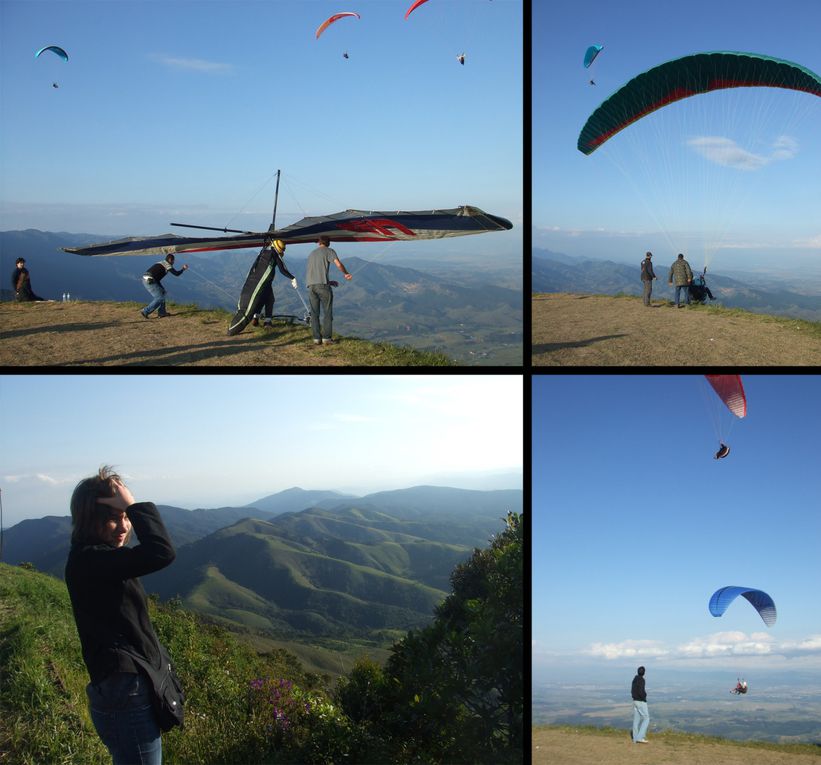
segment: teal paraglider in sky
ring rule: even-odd
[[[62,61],[68,62],[69,58],[67,52],[61,47],[54,45],[41,47],[35,54],[35,58],[39,58],[44,52],[49,52],[64,60]],[[56,89],[60,87],[57,82],[53,82],[52,87]]]
[[[35,54],[35,58],[39,58],[41,54],[47,51],[51,52],[61,58],[68,63],[69,58],[67,52],[62,48],[58,46],[53,45],[49,45],[42,48],[38,50]]]
[[[603,48],[602,45],[595,44],[590,46],[586,51],[584,58],[584,67],[589,69]],[[595,85],[595,81],[591,78],[588,84]]]
[[[589,117],[578,138],[577,149],[588,156],[619,132],[651,113],[682,99],[724,89],[740,87],[775,87],[802,92],[821,97],[821,76],[796,63],[753,53],[719,51],[693,54],[661,64],[635,77],[605,100]]]
[[[740,595],[750,602],[766,625],[770,628],[775,622],[777,617],[775,604],[770,595],[763,591],[746,587],[732,586],[727,586],[716,591],[712,596],[709,603],[710,613],[715,617],[721,617],[733,601]]]
[[[587,48],[584,58],[584,64],[585,68],[589,68],[593,62],[599,54],[603,47],[602,45],[593,45]]]

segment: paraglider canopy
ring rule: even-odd
[[[600,52],[603,48],[603,45],[591,45],[587,50],[584,57],[584,67],[589,68]]]
[[[50,45],[51,46],[46,46],[38,50],[35,54],[35,58],[38,58],[44,51],[49,51],[53,53],[67,62],[69,59],[68,55],[64,49],[58,46]]]
[[[359,14],[355,12],[342,12],[333,15],[323,22],[318,28],[316,32],[316,39],[318,39],[328,26],[342,18],[350,17],[361,18]]]
[[[704,375],[717,394],[725,404],[730,411],[737,417],[742,418],[746,417],[747,407],[746,398],[740,375]]]
[[[733,586],[727,586],[716,591],[712,596],[709,603],[709,611],[715,617],[721,617],[733,601],[740,595],[749,601],[754,607],[765,624],[769,627],[775,623],[777,615],[773,599],[764,591],[745,587]]]
[[[745,87],[775,87],[804,92],[821,97],[821,77],[810,70],[796,63],[753,53],[719,51],[693,54],[661,64],[635,77],[604,101],[589,117],[578,138],[577,149],[588,155],[625,128],[649,114],[679,100],[722,89]]]
[[[428,1],[426,0],[415,0],[405,13],[405,19],[407,19],[412,12],[417,8]]]

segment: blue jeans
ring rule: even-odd
[[[687,305],[691,304],[690,303],[690,294],[688,285],[676,285],[675,290],[675,303],[678,308],[680,300],[680,290],[684,290]]]
[[[143,310],[145,316],[150,315],[155,309],[159,309],[159,314],[162,315],[166,313],[165,299],[166,291],[164,287],[158,282],[152,282],[150,283],[143,279],[143,284],[149,293],[152,295],[153,299]]]
[[[634,701],[633,742],[640,741],[645,739],[649,723],[649,714],[648,707],[646,702],[638,701]]]
[[[332,309],[333,299],[333,294],[331,286],[319,284],[308,286],[310,310],[311,310],[311,327],[314,340],[327,339],[332,339],[332,331],[333,313]],[[324,312],[321,327],[321,336],[320,333],[320,303]]]
[[[113,759],[113,765],[162,765],[161,732],[157,723],[151,701],[152,688],[149,682],[142,674],[126,673],[114,673],[97,685],[89,684],[87,688],[91,717],[98,735],[109,751]]]

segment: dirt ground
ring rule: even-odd
[[[549,728],[533,728],[532,765],[820,765],[821,756],[785,753],[760,748],[673,738],[654,738],[650,735],[648,744],[633,744],[628,730],[622,736],[581,731],[567,731]]]
[[[703,366],[714,365],[737,366],[821,366],[821,338],[808,336],[800,323],[774,322],[766,317],[752,314],[723,314],[692,308],[679,309],[660,303],[646,308],[640,300],[593,295],[550,294],[532,297],[532,360],[534,366]]]
[[[188,308],[170,307],[173,316],[160,319],[155,315],[147,320],[140,316],[139,306],[119,303],[47,302],[43,303],[0,303],[0,366],[231,366],[254,367],[277,366],[338,366],[347,364],[340,345],[314,347],[308,327],[277,322],[271,331],[249,326],[241,334],[231,337],[227,336],[227,322],[213,314]]]

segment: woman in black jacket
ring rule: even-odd
[[[136,653],[155,665],[159,662],[159,644],[149,618],[145,592],[137,577],[162,569],[175,559],[174,549],[155,505],[149,502],[137,503],[118,475],[105,465],[94,477],[81,480],[71,498],[72,542],[65,573],[84,659],[91,679],[87,691],[92,719],[99,736],[111,753],[114,764],[135,763],[158,765],[161,761],[161,734],[152,705],[152,687],[128,652]],[[133,530],[140,543],[134,547],[126,546]]]

